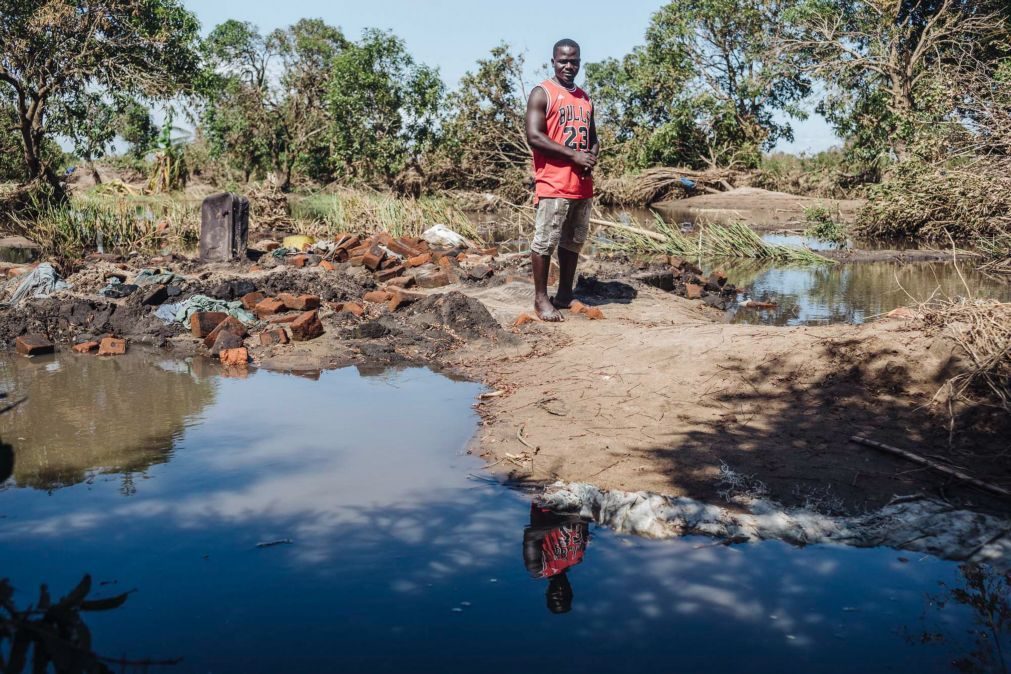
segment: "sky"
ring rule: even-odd
[[[341,28],[349,38],[358,38],[366,27],[389,29],[405,40],[409,52],[419,61],[438,68],[446,84],[451,87],[497,44],[504,41],[526,55],[530,80],[535,81],[545,76],[540,67],[550,59],[551,46],[561,37],[570,37],[580,42],[584,63],[622,56],[641,43],[651,15],[663,4],[660,0],[584,0],[578,3],[563,3],[540,0],[510,0],[503,2],[468,0],[244,0],[240,2],[223,2],[219,0],[184,0],[184,4],[198,16],[205,34],[218,24],[230,18],[251,22],[263,32],[290,25],[301,18],[320,18]],[[793,143],[782,143],[775,149],[797,153],[820,151],[840,142],[821,117],[812,113],[807,121],[793,123],[796,138]]]

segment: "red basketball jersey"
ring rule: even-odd
[[[545,80],[540,86],[547,94],[546,119],[547,135],[553,141],[578,151],[588,152],[590,148],[590,127],[593,111],[593,105],[588,95],[578,86],[572,93],[552,80]],[[591,175],[583,175],[579,169],[567,161],[546,156],[533,149],[536,188],[535,195],[537,199],[547,198],[587,199],[593,197],[593,181]]]

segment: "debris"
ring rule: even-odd
[[[202,339],[206,337],[222,322],[228,317],[228,314],[221,312],[209,312],[199,311],[190,315],[190,329],[193,336]]]
[[[248,351],[244,346],[220,350],[219,357],[221,363],[226,366],[244,366],[248,364],[249,358]]]
[[[705,290],[704,286],[694,283],[689,283],[685,285],[685,297],[690,300],[702,298]]]
[[[267,298],[264,293],[257,291],[253,291],[242,296],[240,300],[244,309],[253,311],[258,303]]]
[[[738,304],[739,307],[744,308],[769,309],[778,307],[778,302],[760,301],[749,299]]]
[[[304,294],[295,296],[289,293],[280,293],[277,299],[281,301],[288,310],[292,310],[305,311],[319,308],[320,304],[320,298],[314,295]]]
[[[42,355],[54,352],[54,344],[46,338],[40,335],[34,334],[30,334],[18,337],[15,341],[15,345],[17,353],[28,356]]]
[[[289,338],[287,332],[282,328],[275,328],[263,332],[259,334],[259,341],[261,346],[266,346],[289,343]]]
[[[98,350],[100,345],[98,341],[87,341],[81,343],[75,344],[72,348],[73,351],[77,353],[90,353]]]
[[[984,490],[994,493],[1007,498],[1011,498],[1011,491],[1002,487],[972,477],[958,470],[953,469],[909,451],[898,448],[879,442],[858,436],[851,436],[850,440],[855,443],[881,450],[893,454],[951,476]]]
[[[363,297],[364,302],[376,303],[384,303],[390,300],[393,295],[389,292],[380,290],[377,290],[366,293]]]
[[[318,337],[324,333],[324,328],[318,317],[317,310],[308,311],[300,315],[291,323],[290,328],[292,333],[291,338],[295,341],[308,341]]]
[[[606,319],[602,311],[602,310],[597,307],[588,307],[581,313],[591,320],[601,320]]]
[[[218,193],[205,198],[201,206],[201,224],[199,254],[201,260],[230,261],[245,255],[247,246],[249,215],[249,201],[244,197],[231,193]]]
[[[519,327],[526,324],[526,323],[539,321],[539,319],[531,314],[527,313],[521,313],[514,322],[513,325],[515,327]]]
[[[429,289],[442,287],[450,284],[451,281],[446,271],[437,271],[424,274],[420,274],[415,277],[416,282],[419,287]]]
[[[175,305],[162,305],[155,315],[165,321],[166,306],[170,306],[175,313],[175,320],[184,324],[188,324],[190,316],[197,312],[223,312],[235,317],[245,324],[252,324],[255,320],[254,316],[243,308],[240,300],[228,302],[203,295],[195,295],[184,301]]]
[[[62,280],[52,264],[45,262],[39,265],[32,271],[24,275],[10,299],[8,304],[15,305],[19,304],[29,297],[38,298],[47,296],[58,290],[66,289],[70,286]]]
[[[132,284],[127,284],[122,282],[116,277],[112,277],[107,285],[98,291],[99,295],[113,299],[119,299],[127,297],[138,290],[139,286]]]
[[[387,304],[388,310],[392,312],[403,306],[414,302],[424,298],[424,295],[417,294],[404,291],[398,288],[395,288],[389,293],[391,296]]]
[[[360,304],[353,302],[347,302],[342,306],[342,311],[350,313],[356,316],[362,316],[364,313],[364,308]]]
[[[423,232],[422,237],[425,241],[432,245],[448,247],[465,246],[469,243],[464,237],[442,224],[437,224]]]
[[[152,286],[144,295],[140,303],[145,306],[158,306],[165,302],[169,296],[167,286],[160,284]]]
[[[249,334],[242,323],[232,316],[227,316],[222,320],[208,333],[204,339],[204,347],[210,349],[215,345],[218,338],[222,332],[229,332],[243,339]]]
[[[257,317],[261,319],[283,312],[286,308],[284,302],[277,298],[268,298],[261,301],[256,305],[254,310]]]
[[[283,238],[281,245],[283,247],[290,250],[304,251],[311,247],[316,241],[313,237],[302,235],[291,235]]]
[[[126,340],[114,337],[106,337],[101,340],[98,352],[98,356],[124,355],[127,350],[127,344]]]

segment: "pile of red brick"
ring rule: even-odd
[[[91,340],[75,344],[72,348],[75,353],[90,354],[96,354],[102,356],[124,355],[127,350],[127,341],[112,335],[106,335],[96,340]],[[17,353],[28,356],[51,354],[55,351],[54,343],[39,334],[29,334],[18,337],[15,341],[15,348]]]

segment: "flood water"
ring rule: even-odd
[[[529,495],[487,479],[480,461],[465,453],[478,421],[471,407],[480,388],[418,367],[377,372],[347,368],[304,378],[253,370],[246,378],[224,378],[203,361],[171,362],[140,353],[118,359],[70,355],[0,360],[0,387],[28,400],[0,418],[5,456],[0,463],[0,578],[10,578],[20,607],[35,601],[41,582],[58,598],[90,572],[99,597],[136,589],[120,609],[84,614],[96,653],[135,660],[183,658],[177,664],[144,671],[213,672],[584,672],[673,671],[696,672],[901,672],[1000,671],[999,656],[976,623],[981,610],[951,597],[968,582],[958,564],[889,550],[813,546],[799,550],[776,542],[725,548],[703,538],[658,541],[618,536],[591,523],[532,509]],[[6,660],[10,646],[0,632],[0,649]]]

